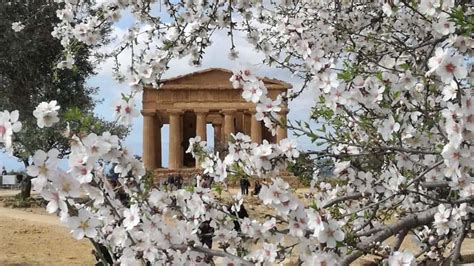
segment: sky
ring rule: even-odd
[[[188,57],[171,61],[169,70],[165,73],[164,77],[167,78],[213,67],[225,68],[230,70],[239,68],[239,66],[250,66],[258,75],[282,80],[291,84],[296,90],[302,85],[301,81],[292,76],[288,71],[272,68],[262,64],[263,55],[255,51],[242,35],[233,36],[239,53],[239,58],[234,61],[230,60],[227,55],[231,45],[226,32],[225,31],[215,32],[211,40],[212,44],[206,50],[201,66],[196,68],[190,65]],[[100,88],[96,99],[103,101],[95,109],[96,114],[108,120],[113,120],[113,106],[120,98],[121,93],[129,91],[128,83],[119,83],[112,77],[112,61],[109,60],[98,66],[97,74],[88,80],[88,85]],[[289,104],[290,111],[288,115],[288,120],[301,120],[308,121],[309,116],[309,112],[314,101],[314,96],[310,91],[306,91],[303,95]],[[143,121],[141,115],[133,121],[131,134],[125,139],[125,145],[135,154],[142,155],[142,137]],[[16,160],[16,158],[0,153],[0,167],[4,166],[9,170],[23,170],[23,165]],[[125,32],[127,27],[131,25],[132,19],[130,14],[126,14],[122,18],[115,26],[116,35],[120,38]],[[162,128],[162,151],[163,165],[167,167],[168,159],[168,127],[167,125]],[[301,137],[298,141],[302,149],[309,149],[313,148],[309,140]],[[208,124],[208,138],[211,142],[207,145],[212,145],[212,126]],[[118,59],[127,60],[131,54],[124,53]],[[137,101],[137,107],[141,110],[141,97]],[[288,136],[291,137],[291,131]]]

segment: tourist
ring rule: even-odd
[[[248,190],[250,186],[250,183],[247,178],[241,178],[240,180],[241,194],[244,195],[248,195]]]
[[[181,174],[177,174],[179,175],[175,176],[175,185],[177,189],[181,189],[183,184],[183,178]]]
[[[199,240],[202,244],[204,247],[204,245],[208,247],[210,249],[212,249],[212,245],[214,233],[214,228],[210,225],[211,221],[212,220],[209,220],[202,222],[199,227],[199,231],[197,233]],[[204,263],[211,264],[212,260],[212,256],[208,254],[206,254],[204,259]]]
[[[212,248],[212,240],[214,232],[214,228],[210,226],[210,220],[208,220],[203,222],[202,222],[199,227],[199,231],[197,234],[199,239],[202,244],[207,246],[208,248]]]
[[[167,182],[169,190],[172,191],[173,189],[174,184],[175,186],[175,178],[173,174],[169,174],[168,177]]]
[[[204,188],[209,188],[209,175],[204,175],[200,184],[201,187]]]
[[[257,195],[258,196],[262,187],[262,186],[258,180],[256,181],[255,182],[253,195]]]
[[[208,220],[201,223],[199,227],[199,231],[197,233],[199,240],[203,246],[206,246],[211,249],[213,241],[214,233],[214,229],[211,225],[211,220]],[[240,220],[249,217],[248,213],[243,203],[237,212],[233,207],[231,203],[224,208],[224,211],[228,211],[231,216],[235,216],[234,223],[234,230],[240,233],[241,229]],[[212,259],[212,256],[208,254],[205,258],[205,263],[211,263]]]

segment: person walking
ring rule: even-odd
[[[246,177],[246,189],[245,187],[246,191],[246,195],[249,195],[249,189],[251,186],[250,182]]]
[[[250,183],[249,182],[247,178],[241,178],[240,180],[241,194],[244,195],[248,195],[248,191]]]
[[[183,184],[183,178],[181,174],[178,174],[175,178],[175,184],[177,189],[181,189]]]
[[[244,195],[245,195],[245,182],[244,178],[241,178],[240,181],[241,194]]]
[[[175,186],[175,178],[173,174],[169,174],[168,177],[167,182],[169,190],[172,191],[174,186]]]
[[[258,196],[262,187],[262,186],[258,180],[256,181],[255,182],[254,188],[254,192],[253,194]]]

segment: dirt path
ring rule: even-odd
[[[29,222],[42,225],[59,226],[64,226],[60,222],[58,217],[52,215],[38,214],[29,209],[15,209],[0,207],[0,218],[18,219]]]
[[[6,197],[13,196],[17,195],[20,191],[18,190],[2,189],[0,189],[0,197]]]
[[[0,265],[88,265],[94,265],[94,259],[91,253],[92,247],[90,243],[86,240],[78,241],[72,238],[68,229],[59,222],[59,218],[53,215],[44,214],[42,209],[12,209],[0,207]]]

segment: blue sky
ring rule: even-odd
[[[211,67],[218,67],[230,69],[238,68],[241,65],[250,65],[258,75],[263,76],[280,79],[290,83],[297,89],[301,85],[300,81],[292,77],[291,73],[278,69],[274,69],[262,64],[263,55],[253,50],[250,44],[246,42],[244,36],[236,35],[235,40],[240,57],[235,61],[231,61],[227,55],[230,48],[230,43],[226,32],[216,32],[212,38],[213,44],[206,49],[202,65],[198,68],[193,67],[188,64],[188,58],[172,61],[170,65],[170,69],[166,72],[165,77],[171,77]],[[88,85],[92,86],[99,87],[99,93],[96,99],[103,99],[102,103],[96,107],[95,111],[98,115],[103,117],[108,120],[113,120],[113,106],[116,101],[120,99],[120,93],[129,91],[127,83],[120,84],[112,78],[112,61],[107,61],[98,67],[98,74],[88,80]],[[303,96],[289,105],[290,110],[289,119],[308,120],[309,111],[314,98],[311,92],[307,92]],[[134,120],[131,133],[126,139],[125,144],[135,154],[142,155],[142,118],[141,116]],[[22,164],[9,155],[0,153],[0,167],[5,165],[8,170],[12,169],[19,170],[23,169]],[[131,15],[126,13],[117,25],[116,33],[119,38],[132,23]],[[162,133],[163,163],[166,167],[168,159],[168,126],[163,126]],[[310,148],[310,143],[308,139],[297,139],[301,146],[306,149]],[[131,56],[125,52],[120,58],[126,60]],[[212,136],[212,126],[208,125],[208,137]],[[141,109],[141,97],[137,102],[139,108]],[[212,146],[213,142],[208,144]]]

